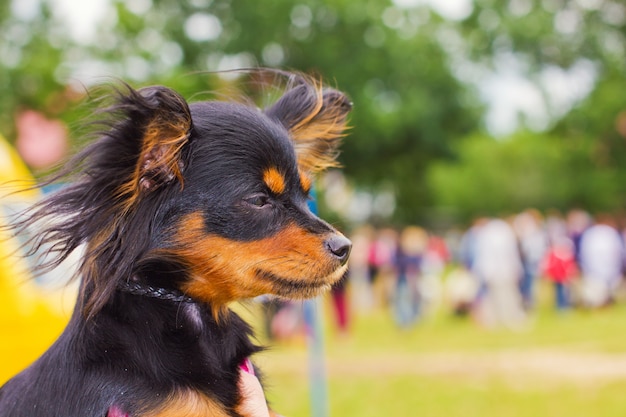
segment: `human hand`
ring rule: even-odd
[[[237,409],[238,413],[246,417],[269,417],[270,414],[262,387],[259,380],[255,375],[253,366],[248,358],[240,365],[239,378],[239,388],[242,398],[242,400]]]

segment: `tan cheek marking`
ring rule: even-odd
[[[276,194],[280,194],[284,192],[285,188],[285,179],[278,171],[275,167],[267,169],[263,174],[263,180],[268,187],[272,192]]]
[[[324,248],[322,236],[312,235],[296,226],[289,226],[280,232],[268,238],[250,242],[239,242],[212,235],[206,235],[201,214],[195,213],[185,217],[177,238],[177,248],[172,255],[183,260],[192,273],[191,280],[184,284],[183,289],[190,296],[209,301],[217,308],[237,299],[254,297],[261,294],[277,292],[272,283],[257,278],[257,271],[261,270],[295,282],[318,282],[336,271],[338,265],[329,257]]]

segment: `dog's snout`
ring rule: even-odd
[[[339,234],[335,234],[326,240],[326,246],[329,252],[338,259],[343,266],[347,262],[351,249],[352,245],[351,241],[345,237]]]

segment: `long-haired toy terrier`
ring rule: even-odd
[[[177,92],[159,85],[136,90],[126,86],[115,89],[113,104],[105,108],[96,140],[75,156],[56,180],[71,178],[70,184],[36,204],[15,230],[35,225],[40,228],[32,243],[53,255],[52,267],[80,247],[83,253],[78,269],[80,288],[75,310],[63,334],[36,362],[8,382],[0,389],[0,415],[8,417],[169,417],[242,416],[242,396],[238,390],[239,366],[261,348],[251,342],[252,329],[228,307],[231,302],[267,294],[291,298],[307,298],[321,293],[344,275],[351,246],[349,240],[306,208],[314,174],[336,164],[337,146],[344,133],[351,104],[343,93],[323,86],[316,79],[298,74],[280,74],[288,79],[282,96],[264,110],[248,104],[220,101],[203,101],[189,104]]]

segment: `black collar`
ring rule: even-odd
[[[192,303],[196,302],[192,298],[177,290],[154,287],[135,281],[120,281],[117,288],[122,291],[130,294],[171,301],[179,303]]]

